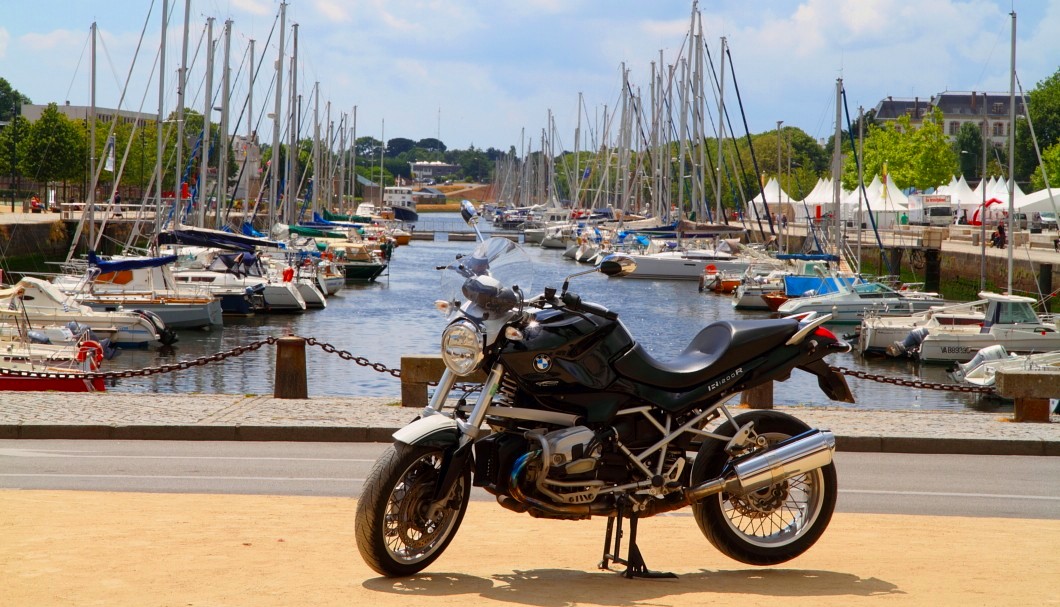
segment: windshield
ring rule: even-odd
[[[449,264],[442,272],[441,285],[442,295],[450,302],[462,303],[468,299],[466,294],[472,280],[477,277],[489,277],[488,285],[510,289],[516,285],[528,297],[532,295],[533,267],[529,255],[516,242],[503,238],[491,238],[478,244],[471,254],[463,256]]]

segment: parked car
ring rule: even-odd
[[[1058,230],[1058,221],[1056,213],[1050,212],[1042,212],[1040,215],[1040,223],[1043,230]]]

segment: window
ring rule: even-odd
[[[957,121],[951,121],[949,125],[949,135],[958,135],[959,124]]]
[[[1001,122],[995,122],[993,126],[993,137],[1000,137],[1005,135],[1004,128],[1004,124]]]
[[[999,114],[1004,111],[1003,102],[996,102],[992,104],[992,113]]]

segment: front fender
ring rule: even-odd
[[[441,448],[446,448],[458,444],[461,432],[455,420],[445,415],[431,415],[416,420],[394,433],[393,437],[395,441],[405,444]]]

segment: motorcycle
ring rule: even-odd
[[[514,241],[482,238],[475,209],[466,201],[461,213],[480,236],[475,251],[442,268],[444,299],[435,303],[450,319],[442,335],[441,353],[446,368],[431,399],[417,419],[394,434],[394,443],[380,456],[366,480],[356,513],[356,544],[365,562],[382,576],[410,576],[426,568],[444,552],[462,523],[473,485],[493,494],[500,507],[539,518],[571,520],[608,516],[600,569],[624,564],[624,577],[671,577],[647,568],[636,542],[639,519],[689,506],[704,537],[729,558],[753,565],[773,565],[797,557],[817,542],[831,520],[837,493],[833,434],[775,410],[757,410],[734,414],[725,403],[735,395],[766,382],[785,381],[795,368],[815,374],[822,392],[835,401],[855,402],[843,376],[829,367],[824,358],[851,348],[822,325],[831,317],[807,315],[779,319],[718,321],[705,326],[675,359],[663,362],[652,357],[632,336],[615,312],[569,292],[571,278],[591,272],[623,277],[635,269],[635,261],[624,255],[607,256],[593,269],[566,277],[559,292],[550,286],[531,298],[517,285],[528,278],[529,257]],[[628,523],[628,546],[622,555],[623,525]],[[463,383],[478,373],[481,383]]]

